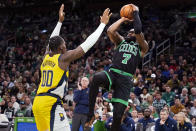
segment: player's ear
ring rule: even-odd
[[[62,53],[63,51],[63,47],[61,46],[60,45],[58,49],[59,51],[60,52]]]

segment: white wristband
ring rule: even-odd
[[[58,22],[50,37],[50,38],[54,36],[59,36],[60,32],[60,31],[62,24],[61,22]]]
[[[96,43],[103,31],[106,25],[107,24],[101,23],[97,29],[84,41],[86,42],[84,42],[80,45],[85,53]]]

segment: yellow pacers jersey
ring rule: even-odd
[[[44,93],[52,93],[57,95],[63,98],[64,94],[66,90],[66,88],[68,84],[68,79],[69,71],[65,71],[60,68],[59,65],[59,60],[60,54],[57,54],[51,57],[47,54],[44,59],[42,63],[40,68],[41,70],[41,81],[38,89],[37,94]]]

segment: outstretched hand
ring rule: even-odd
[[[101,23],[108,24],[110,18],[112,14],[111,12],[110,14],[110,9],[108,7],[106,10],[105,8],[105,12],[104,10],[102,17],[101,15],[100,18]]]
[[[64,20],[65,13],[64,12],[64,4],[62,4],[59,10],[59,22],[61,22],[61,24]]]

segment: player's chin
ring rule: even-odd
[[[129,42],[134,41],[135,42],[136,41],[136,37],[134,36],[127,35],[125,38],[126,41]]]

